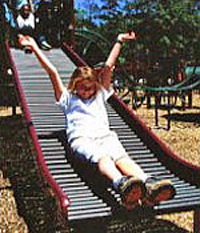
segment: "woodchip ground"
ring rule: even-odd
[[[169,131],[165,129],[167,129],[167,110],[158,110],[158,127],[155,126],[155,109],[147,109],[145,105],[144,105],[136,110],[136,114],[149,126],[158,137],[165,141],[169,148],[182,158],[191,163],[198,166],[200,165],[200,101],[198,93],[193,93],[193,108],[191,109],[180,110],[179,108],[174,108],[171,112],[171,127]],[[188,231],[192,231],[193,223],[193,212],[189,212],[185,213],[167,215],[163,216],[163,217],[172,221],[178,225],[188,230]],[[178,103],[178,106],[181,106],[181,103]]]

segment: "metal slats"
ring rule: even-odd
[[[106,203],[104,203],[96,197],[94,195],[90,190],[85,184],[85,183],[80,181],[80,179],[72,179],[74,178],[78,178],[78,176],[74,171],[68,163],[67,170],[65,169],[66,165],[62,163],[62,164],[58,163],[57,159],[57,155],[53,156],[56,162],[52,163],[53,159],[52,158],[52,154],[50,155],[50,159],[51,163],[48,166],[49,169],[54,178],[58,183],[62,189],[68,196],[70,199],[72,204],[69,208],[69,219],[73,220],[80,219],[80,215],[81,213],[81,218],[91,212],[94,207],[98,208],[98,212],[97,213],[101,212],[102,216],[107,215],[108,215],[107,211],[111,212],[110,211],[110,208],[108,208]],[[48,164],[49,159],[45,156],[47,156],[46,152],[53,151],[60,146],[59,143],[51,141],[49,147],[45,144],[46,140],[41,142],[43,146],[43,150],[46,161]],[[93,213],[93,217],[96,217],[96,211],[94,215]]]
[[[127,139],[125,138],[127,137],[123,132],[121,141],[131,157],[132,158],[142,167],[144,171],[150,175],[156,175],[164,179],[171,179],[174,184],[175,187],[177,192],[177,195],[171,200],[161,203],[161,205],[155,207],[156,210],[163,211],[169,211],[169,209],[181,208],[190,208],[194,205],[198,203],[198,200],[200,200],[200,190],[190,184],[173,177],[173,175],[167,175],[171,173],[170,172],[166,170],[166,169],[158,160],[153,153],[152,155],[150,151],[144,146],[142,142],[139,144],[140,140],[134,135],[132,138],[130,132]],[[120,128],[115,128],[114,126],[115,130],[119,132],[119,136],[120,134]],[[116,124],[111,124],[114,125],[118,125]],[[115,118],[115,122],[117,122],[116,120]],[[139,145],[136,144],[138,143]]]
[[[53,177],[62,189],[68,196],[71,202],[68,215],[69,220],[75,220],[99,217],[107,216],[111,214],[111,207],[100,198],[96,196],[74,170],[66,158],[64,148],[61,143],[57,138],[49,138],[47,139],[39,139],[40,144],[42,149],[45,161]],[[160,212],[167,212],[167,209],[174,210],[179,207],[188,208],[191,203],[194,205],[198,203],[198,197],[200,200],[200,190],[188,183],[180,179],[166,169],[164,165],[160,163],[159,158],[143,142],[110,105],[106,105],[109,117],[111,129],[116,131],[120,140],[126,149],[132,159],[134,159],[144,170],[148,174],[157,176],[164,179],[171,179],[175,186],[177,193],[174,199],[165,202],[154,208]],[[61,112],[55,104],[54,96],[52,92],[52,87],[46,74],[40,67],[35,65],[35,60],[32,55],[28,55],[26,60],[19,60],[18,57],[27,56],[19,51],[12,51],[16,61],[20,78],[21,82],[36,131],[39,136],[51,135],[52,133],[64,130],[64,118]],[[58,69],[60,74],[64,77],[65,81],[74,68],[69,59],[62,54],[60,50],[52,50],[51,53],[45,53]],[[113,190],[109,188],[110,195],[115,196],[117,203],[120,200],[119,195]]]

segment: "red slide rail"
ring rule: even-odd
[[[14,80],[18,91],[21,103],[21,107],[22,107],[26,123],[27,126],[36,152],[36,159],[40,169],[44,177],[52,188],[59,201],[60,208],[63,214],[67,216],[68,208],[70,204],[70,200],[69,199],[66,195],[61,189],[57,183],[53,178],[46,165],[41,148],[39,144],[36,132],[34,126],[33,126],[31,117],[27,104],[23,90],[21,86],[20,81],[16,67],[12,58],[11,52],[8,43],[6,43],[6,48],[5,48],[7,52],[9,61],[12,68]]]

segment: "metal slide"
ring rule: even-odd
[[[25,117],[37,154],[38,163],[42,170],[45,177],[52,186],[60,202],[61,207],[67,214],[68,221],[72,221],[99,218],[104,217],[113,216],[117,209],[120,208],[119,201],[119,195],[109,188],[105,191],[106,195],[105,199],[103,194],[99,195],[79,174],[73,166],[68,158],[66,146],[61,139],[64,132],[64,126],[65,120],[63,114],[55,103],[54,97],[51,84],[47,74],[41,67],[33,54],[25,54],[21,50],[11,49],[11,55],[15,80],[20,94],[22,106]],[[155,175],[164,178],[169,178],[174,182],[177,193],[174,199],[164,202],[160,206],[155,206],[153,211],[160,214],[198,209],[200,206],[199,168],[186,163],[185,161],[180,160],[160,142],[153,133],[148,131],[147,127],[129,110],[114,95],[107,107],[111,129],[116,131],[122,143],[132,158],[150,175]],[[59,49],[54,49],[45,53],[47,56],[57,68],[65,83],[68,79],[75,66],[71,60]],[[110,199],[107,198],[110,194]]]

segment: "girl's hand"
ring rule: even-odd
[[[136,39],[136,35],[134,31],[132,31],[128,33],[122,33],[118,35],[117,40],[123,42],[124,41],[131,40],[135,40]]]
[[[18,36],[18,43],[22,46],[28,48],[26,49],[31,49],[33,51],[35,47],[36,49],[37,45],[34,39],[29,36],[25,36],[20,34]]]

